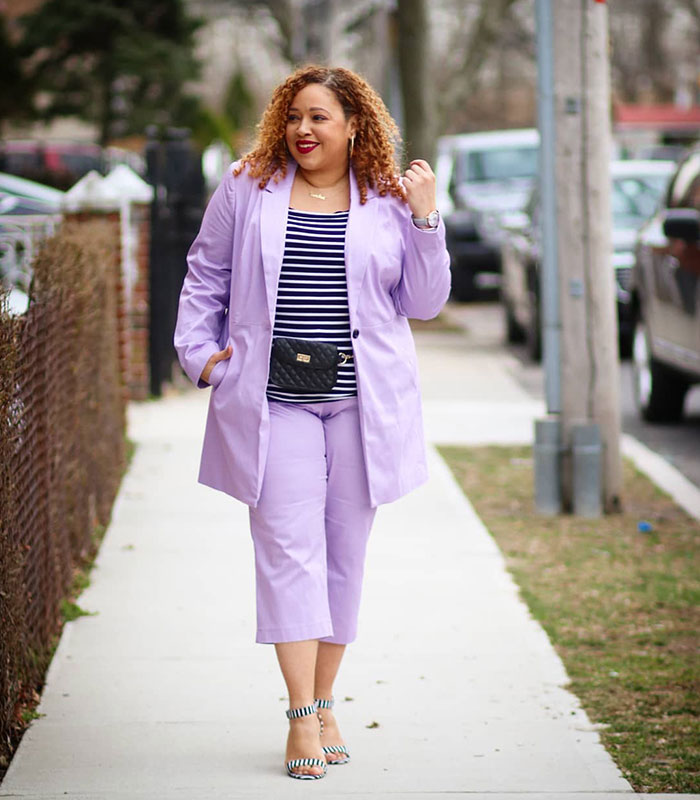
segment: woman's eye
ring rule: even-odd
[[[300,120],[300,115],[293,113],[288,115],[288,122],[294,122]],[[312,116],[312,121],[323,121],[327,119],[324,115],[317,114]]]

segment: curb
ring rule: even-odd
[[[700,488],[697,487],[676,468],[660,455],[629,434],[623,434],[621,438],[621,447],[623,454],[632,460],[637,468],[646,475],[660,488],[669,494],[680,507],[697,520],[700,520]]]

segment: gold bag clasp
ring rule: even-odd
[[[311,359],[311,356],[307,354],[301,353],[297,353],[296,358],[296,360],[300,362],[309,363]]]

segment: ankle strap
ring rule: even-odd
[[[325,708],[332,709],[334,705],[334,699],[332,696],[329,700],[318,698],[315,699],[315,703],[317,708]]]
[[[286,715],[288,719],[297,718],[309,715],[316,714],[317,709],[315,703],[310,705],[303,707],[293,709],[289,709],[285,711]]]

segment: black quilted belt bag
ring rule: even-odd
[[[336,345],[319,341],[281,337],[274,337],[272,345],[270,367],[270,381],[288,392],[309,393],[330,391],[336,383],[338,367],[354,357],[352,353],[341,352]]]

